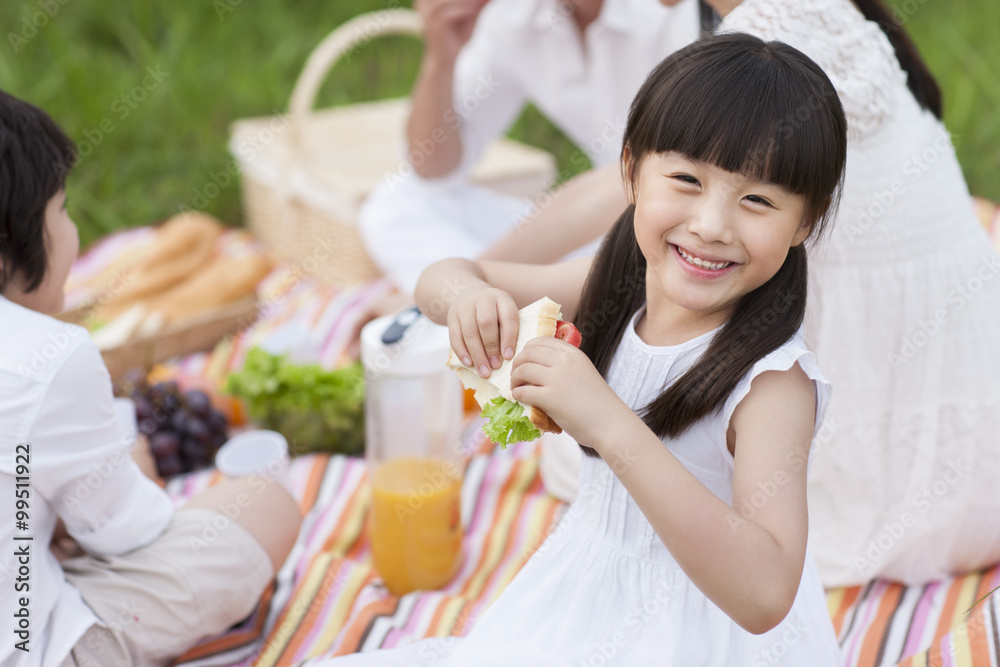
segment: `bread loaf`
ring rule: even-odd
[[[149,312],[160,312],[167,324],[237,300],[254,293],[258,284],[273,268],[272,262],[265,256],[256,254],[239,257],[220,257],[203,269],[166,292],[146,302]]]
[[[122,287],[111,293],[108,302],[96,309],[95,315],[99,321],[108,322],[145,299],[164,292],[182,281],[208,262],[212,255],[217,241],[223,230],[222,226],[212,217],[204,214],[188,213],[173,217],[157,229],[156,236],[149,245],[121,262],[115,262],[113,270],[120,271],[124,278]]]

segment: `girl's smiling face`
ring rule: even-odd
[[[658,321],[661,315],[705,332],[726,322],[738,300],[772,278],[783,264],[790,248],[803,242],[810,232],[810,222],[806,217],[806,199],[772,183],[757,181],[705,162],[696,161],[676,152],[647,155],[638,166],[631,193],[635,203],[634,228],[637,242],[647,262],[646,287],[649,316]]]

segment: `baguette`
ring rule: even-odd
[[[117,258],[104,269],[99,277],[93,281],[95,289],[102,289],[118,275],[127,272],[133,272],[143,267],[147,270],[179,256],[193,244],[206,230],[221,229],[222,223],[210,215],[195,211],[190,211],[169,218],[153,230],[153,238],[150,242],[135,250]]]
[[[100,321],[110,321],[136,304],[173,287],[188,277],[211,258],[217,240],[223,231],[221,225],[211,216],[190,213],[176,216],[161,226],[150,246],[135,254],[124,266],[116,265],[116,269],[122,271],[126,278],[124,285],[112,295],[110,301],[98,308],[95,314]]]
[[[561,433],[562,429],[541,409],[518,402],[512,395],[510,378],[512,361],[504,359],[498,369],[493,370],[489,378],[483,379],[474,371],[463,365],[454,351],[450,349],[447,365],[456,372],[466,388],[474,390],[477,402],[483,407],[493,399],[500,397],[522,405],[529,420],[535,427],[544,432]],[[515,357],[521,352],[528,341],[539,336],[555,336],[557,323],[561,319],[560,306],[549,298],[543,298],[519,310],[519,321],[518,338],[515,348]]]
[[[203,312],[236,301],[255,292],[258,284],[274,268],[270,258],[260,254],[251,255],[218,258],[208,266],[166,292],[143,302],[148,314],[139,329],[140,334],[146,336],[156,333],[166,327]]]

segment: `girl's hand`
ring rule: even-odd
[[[485,287],[461,294],[449,309],[447,320],[452,348],[463,364],[476,369],[481,377],[486,378],[501,365],[503,359],[512,359],[517,341],[519,322],[518,308],[509,293],[496,288]]]
[[[542,409],[564,430],[581,444],[600,450],[598,436],[608,434],[621,419],[635,418],[634,414],[611,389],[586,355],[571,344],[553,337],[543,336],[530,340],[513,363],[511,379],[513,397],[518,401]]]

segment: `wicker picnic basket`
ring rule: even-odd
[[[287,115],[238,120],[232,124],[229,147],[241,170],[243,207],[247,226],[277,257],[298,263],[300,268],[326,282],[345,285],[370,280],[380,274],[363,247],[356,224],[358,210],[365,197],[389,174],[407,169],[402,152],[410,103],[405,99],[376,101],[316,111],[311,110],[317,93],[330,68],[342,57],[377,36],[393,34],[421,35],[421,16],[412,10],[393,9],[360,15],[334,30],[312,52],[294,87]],[[555,175],[554,159],[547,152],[507,139],[498,139],[488,147],[472,175],[472,181],[509,194],[532,198],[550,185]]]

